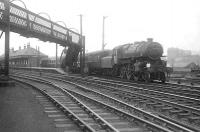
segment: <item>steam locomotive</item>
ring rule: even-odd
[[[153,38],[148,38],[147,41],[144,41],[126,44],[118,46],[111,50],[96,51],[96,52],[89,53],[85,55],[85,67],[84,71],[89,74],[100,74],[114,76],[118,76],[121,78],[130,80],[141,81],[149,81],[158,80],[164,82],[165,82],[167,78],[167,74],[166,61],[162,60],[161,58],[163,54],[163,48],[161,44],[157,42],[153,42]]]
[[[163,54],[163,49],[162,45],[156,42],[153,42],[153,39],[150,38],[146,40],[148,41],[144,41],[132,43],[121,45],[116,47],[112,50],[107,50],[94,52],[86,54],[85,59],[85,71],[90,74],[101,74],[114,76],[118,76],[121,78],[131,80],[150,81],[155,80],[159,80],[163,82],[165,82],[167,78],[167,76],[166,61],[161,60],[161,58]]]

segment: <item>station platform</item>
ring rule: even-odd
[[[60,68],[53,68],[39,67],[16,67],[12,69],[21,70],[35,71],[39,72],[39,71],[52,73],[63,74],[69,74],[67,73],[62,69]]]
[[[59,128],[58,130],[54,125],[53,120],[50,119],[46,114],[43,109],[43,108],[35,98],[34,93],[33,95],[34,90],[30,88],[16,84],[14,86],[0,87],[0,132],[59,132]]]

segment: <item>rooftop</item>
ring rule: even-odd
[[[23,57],[32,56],[32,57],[40,55],[38,56],[43,57],[49,57],[43,53],[39,51],[39,47],[38,50],[36,47],[36,49],[31,47],[29,42],[26,47],[26,45],[25,44],[23,49],[22,50],[21,45],[18,50],[14,50],[14,48],[11,48],[9,54],[10,58],[14,58]],[[0,56],[0,59],[4,59],[4,54]]]

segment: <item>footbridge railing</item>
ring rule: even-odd
[[[70,46],[70,44],[75,44],[80,45],[80,34],[73,31],[67,28],[62,26],[57,23],[47,19],[39,15],[21,7],[5,0],[0,0],[0,29],[3,30],[8,24],[9,22],[10,26],[10,31],[18,33],[22,36],[26,37],[30,37],[37,38],[43,41],[45,41],[54,42],[63,46]]]

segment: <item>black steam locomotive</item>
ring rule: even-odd
[[[161,58],[163,54],[163,49],[162,45],[156,42],[153,42],[153,39],[150,38],[146,40],[148,41],[144,41],[132,43],[121,45],[116,47],[112,50],[97,51],[95,52],[89,53],[85,55],[85,67],[84,71],[89,74],[101,74],[105,75],[118,76],[124,79],[140,81],[147,81],[158,80],[164,82],[165,82],[167,78],[167,74],[166,61],[161,60]]]

